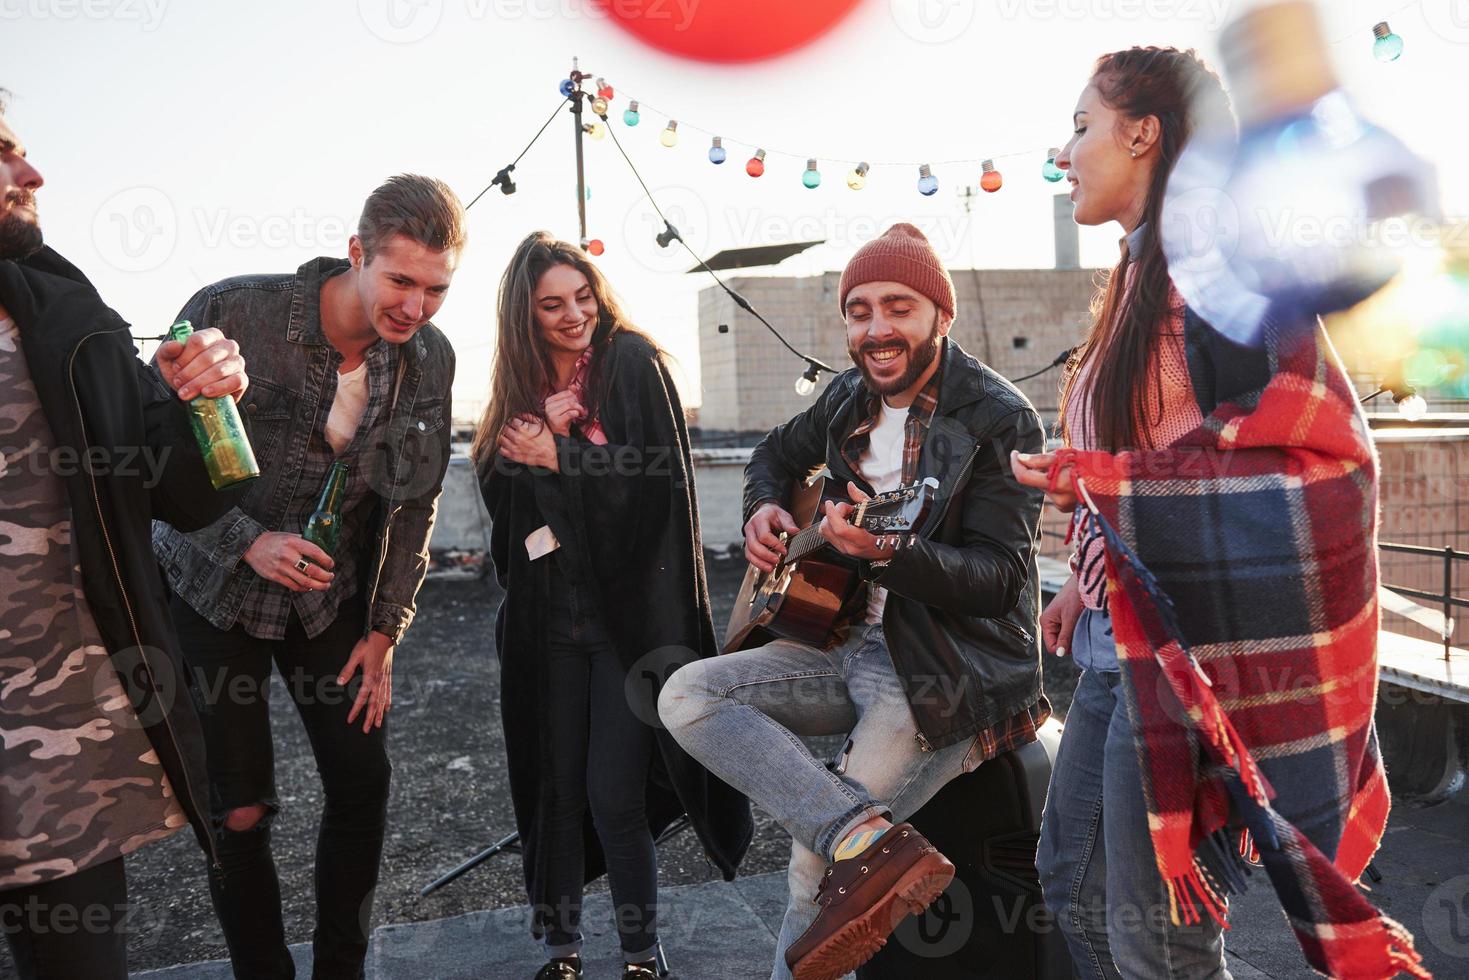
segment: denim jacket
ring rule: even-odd
[[[154,522],[153,547],[173,591],[220,630],[233,626],[258,576],[242,556],[260,534],[279,528],[291,500],[289,488],[305,457],[316,416],[331,409],[323,400],[336,360],[319,324],[321,283],[347,267],[346,259],[318,258],[303,264],[295,274],[240,276],[200,289],[179,314],[199,329],[214,327],[238,342],[248,362],[250,385],[239,406],[262,473],[235,508],[201,530],[184,533],[163,522]],[[369,609],[368,627],[398,641],[415,616],[415,597],[428,569],[429,541],[450,452],[450,393],[455,367],[454,351],[443,333],[429,322],[399,348],[393,398],[369,446],[362,449],[359,462],[376,497],[362,560],[363,593]]]

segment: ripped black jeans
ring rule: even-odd
[[[361,980],[368,946],[373,898],[383,847],[391,769],[386,750],[386,724],[364,735],[361,716],[350,726],[346,720],[360,684],[360,672],[344,688],[335,682],[364,630],[365,608],[360,596],[343,602],[337,619],[319,636],[309,639],[293,615],[284,640],[259,640],[238,627],[219,631],[175,596],[170,606],[199,706],[207,748],[211,803],[217,826],[221,867],[209,870],[211,893],[236,976],[262,980],[289,980],[296,975],[284,936],[279,883],[270,846],[270,821],[279,806],[274,783],[273,750],[267,696],[274,662],[304,724],[322,780],[325,802],[320,822],[315,868],[317,920],[313,938],[313,977],[317,980]],[[232,810],[259,804],[267,806],[267,816],[245,832],[227,829],[223,823]]]

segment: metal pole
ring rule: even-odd
[[[1444,644],[1444,658],[1447,664],[1451,659],[1451,648],[1452,632],[1449,626],[1452,609],[1452,577],[1454,554],[1453,546],[1444,546],[1443,614],[1445,619]]]
[[[577,178],[577,200],[579,223],[579,244],[585,247],[587,240],[586,194],[583,147],[584,134],[583,125],[583,99],[585,94],[581,89],[581,82],[585,75],[578,70],[575,59],[571,77],[575,87],[571,112],[574,116]]]

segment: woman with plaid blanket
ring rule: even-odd
[[[1354,886],[1384,832],[1390,802],[1373,726],[1377,671],[1376,458],[1352,388],[1314,316],[1271,323],[1258,350],[1223,339],[1185,305],[1172,286],[1156,232],[1169,173],[1191,133],[1231,110],[1218,78],[1190,50],[1134,48],[1101,57],[1075,111],[1075,133],[1056,162],[1068,175],[1079,224],[1120,223],[1127,232],[1120,260],[1096,306],[1094,327],[1068,366],[1060,422],[1067,447],[1056,453],[1011,458],[1017,480],[1046,490],[1058,509],[1075,512],[1073,575],[1042,618],[1047,647],[1072,654],[1083,669],[1051,780],[1037,861],[1043,888],[1083,977],[1229,977],[1222,953],[1228,893],[1242,890],[1249,859],[1262,863],[1310,965],[1325,975],[1360,980],[1427,974],[1403,927],[1381,915]]]

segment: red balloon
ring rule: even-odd
[[[693,59],[714,62],[748,62],[772,58],[807,45],[844,19],[860,0],[704,0],[685,5],[666,0],[597,0],[614,22],[644,42],[666,52]]]

